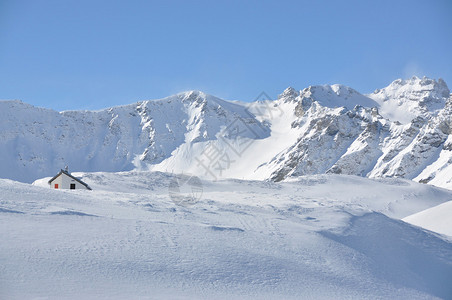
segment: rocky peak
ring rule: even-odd
[[[278,99],[283,99],[292,100],[299,96],[299,92],[298,92],[292,87],[287,87],[279,96],[278,94]]]
[[[196,90],[191,90],[193,91],[189,91],[177,94],[178,98],[184,103],[199,103],[206,102],[207,98],[207,95],[204,93],[200,91]]]
[[[450,92],[444,80],[440,79],[437,80],[425,77],[421,78],[414,76],[408,80],[397,79],[385,88],[376,90],[373,94],[367,96],[379,103],[381,113],[384,117],[407,124],[413,119],[419,116],[428,117],[436,114],[445,107],[447,99],[449,98]]]
[[[378,103],[371,99],[361,94],[355,90],[349,87],[343,85],[335,84],[333,85],[327,85],[311,86],[301,91],[300,96],[306,103],[306,100],[315,101],[319,104],[326,107],[333,108],[341,107],[345,107],[351,111],[356,105],[360,105],[366,107],[373,107],[378,106]]]
[[[440,100],[444,102],[444,98],[448,98],[450,94],[450,90],[444,80],[440,78],[437,81],[426,77],[421,78],[414,76],[411,78],[406,80],[398,79],[394,81],[386,88],[376,90],[373,94],[379,96],[382,100],[386,101],[390,99],[405,99],[413,101],[420,101],[428,99],[436,101]]]

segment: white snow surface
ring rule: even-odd
[[[373,178],[404,178],[452,189],[452,100],[449,89],[443,79],[413,78],[406,80],[398,80],[370,95],[363,95],[349,87],[337,84],[333,85],[312,86],[299,91],[288,87],[277,99],[253,102],[227,101],[199,91],[189,91],[162,99],[145,101],[98,111],[72,111],[58,112],[29,105],[19,101],[0,101],[0,177],[30,183],[39,178],[52,176],[67,165],[70,171],[96,172],[100,171],[113,172],[139,170],[195,174],[209,180],[232,178],[238,179],[279,181],[304,175],[328,173],[354,175]]]
[[[426,77],[420,78],[414,76],[410,79],[406,80],[399,79],[394,81],[388,87],[381,89],[377,89],[373,94],[367,95],[378,102],[380,106],[380,113],[384,116],[392,120],[396,120],[406,124],[411,122],[412,119],[422,115],[427,116],[431,113],[440,110],[444,107],[444,99],[448,99],[450,92],[446,83],[441,78],[437,81]]]
[[[282,182],[236,180],[202,181],[202,196],[186,206],[177,205],[168,197],[169,186],[174,177],[169,173],[132,171],[117,173],[74,173],[90,185],[94,191],[53,190],[47,186],[48,177],[31,185],[4,179],[0,180],[0,285],[0,299],[439,299],[449,299],[452,294],[452,240],[446,236],[433,233],[399,220],[415,213],[451,200],[452,192],[404,179],[372,179],[342,175],[319,175],[298,177]]]
[[[411,224],[442,234],[452,237],[452,200],[447,202],[414,214],[404,218],[403,220]]]

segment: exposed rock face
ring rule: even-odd
[[[218,132],[238,118],[245,121],[247,125],[265,136],[269,134],[269,129],[250,116],[243,105],[234,104],[197,91],[190,91],[156,101],[145,101],[95,112],[87,111],[71,111],[61,112],[35,107],[19,101],[0,101],[0,177],[29,182],[33,181],[40,177],[48,176],[66,165],[70,166],[72,171],[124,171],[151,164],[158,164],[170,156],[183,143],[199,143],[215,139]],[[246,137],[255,138],[248,133],[238,130],[236,138]]]
[[[276,181],[292,176],[320,173],[350,174],[373,177],[393,177],[416,178],[420,181],[427,182],[433,179],[438,170],[426,170],[428,166],[435,162],[440,170],[450,168],[451,149],[450,137],[452,130],[452,102],[449,89],[443,80],[421,79],[415,77],[409,80],[396,80],[384,89],[378,90],[369,97],[379,102],[372,108],[357,106],[350,110],[319,109],[314,105],[326,103],[323,107],[335,107],[334,103],[342,104],[352,96],[362,97],[349,89],[339,101],[325,101],[325,98],[332,97],[332,89],[321,87],[309,87],[301,92],[295,111],[298,119],[292,127],[303,128],[299,138],[295,144],[279,154],[269,163],[275,165],[275,170],[270,177]],[[403,120],[390,120],[384,117],[396,115],[386,110],[389,106],[400,112],[406,110],[408,117],[404,115]],[[306,97],[315,104],[311,106],[306,102]],[[436,161],[440,157],[449,157],[445,160]],[[320,100],[315,97],[316,93],[321,95]]]
[[[228,165],[218,173],[218,177],[282,180],[291,176],[322,173],[349,174],[371,177],[401,177],[452,188],[452,98],[445,81],[414,77],[408,80],[398,80],[370,95],[363,95],[348,87],[340,85],[312,86],[299,91],[288,87],[275,101],[262,101],[253,103],[229,102],[194,90],[159,100],[145,101],[95,112],[83,111],[57,112],[32,106],[18,101],[0,101],[0,177],[30,182],[40,177],[52,175],[63,166],[68,165],[75,171],[122,171],[137,168],[150,168],[163,171],[188,172],[204,175],[210,172],[199,162],[208,149],[216,149],[217,155],[228,159]]]

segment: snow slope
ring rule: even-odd
[[[8,180],[0,180],[0,238],[5,242],[0,244],[0,299],[44,298],[51,299],[292,299],[423,299],[450,298],[452,291],[448,281],[452,276],[452,242],[445,238],[398,220],[419,211],[451,200],[452,192],[402,179],[369,179],[353,176],[323,175],[295,178],[285,182],[229,180],[217,181],[202,181],[202,195],[192,205],[178,206],[168,197],[168,187],[174,178],[171,174],[155,172],[124,172],[120,173],[76,173],[92,187],[93,191],[51,190],[42,179],[33,186]]]
[[[403,220],[409,223],[432,231],[452,237],[452,200],[447,202],[414,214],[404,218]]]
[[[142,167],[142,164],[156,164],[169,157],[180,145],[212,140],[221,129],[239,118],[245,122],[247,127],[253,130],[253,138],[268,136],[269,130],[250,116],[243,106],[222,100],[204,93],[191,91],[155,101],[144,101],[129,105],[111,108],[100,111],[72,111],[58,112],[47,109],[37,108],[19,101],[0,101],[0,177],[30,182],[49,175],[68,164],[73,171],[124,171]],[[236,137],[243,138],[251,138],[248,132],[241,133],[244,123],[237,126],[240,130]]]
[[[277,99],[246,103],[222,100],[198,91],[185,92],[166,98],[96,111],[75,111],[59,112],[34,107],[18,101],[0,101],[0,177],[27,182],[53,175],[67,164],[72,171],[110,171],[150,170],[164,172],[191,173],[210,180],[229,178],[280,181],[290,177],[326,173],[356,175],[373,178],[393,177],[410,179],[452,189],[451,173],[452,151],[452,100],[449,90],[444,80],[414,77],[407,80],[398,80],[370,95],[363,95],[352,89],[338,84],[309,87],[299,91],[289,87]]]

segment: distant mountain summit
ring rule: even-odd
[[[376,90],[374,93],[368,96],[378,102],[381,111],[391,119],[397,120],[408,124],[413,118],[420,116],[428,117],[431,113],[439,110],[443,108],[447,100],[450,96],[450,91],[445,82],[440,78],[438,81],[424,77],[422,79],[415,76],[410,79],[406,80],[399,79],[394,81],[386,88]]]
[[[75,171],[124,171],[133,169],[196,174],[210,179],[231,178],[283,180],[288,177],[322,173],[351,174],[370,177],[401,177],[445,187],[452,188],[452,100],[449,90],[444,80],[414,77],[407,80],[399,79],[369,95],[363,95],[352,88],[337,84],[333,85],[312,86],[298,91],[290,87],[283,91],[276,100],[267,100],[250,103],[235,101],[226,101],[199,91],[189,91],[158,100],[143,101],[98,111],[72,111],[58,112],[29,105],[19,101],[0,101],[0,177],[29,182],[41,177],[49,176],[67,164]]]

